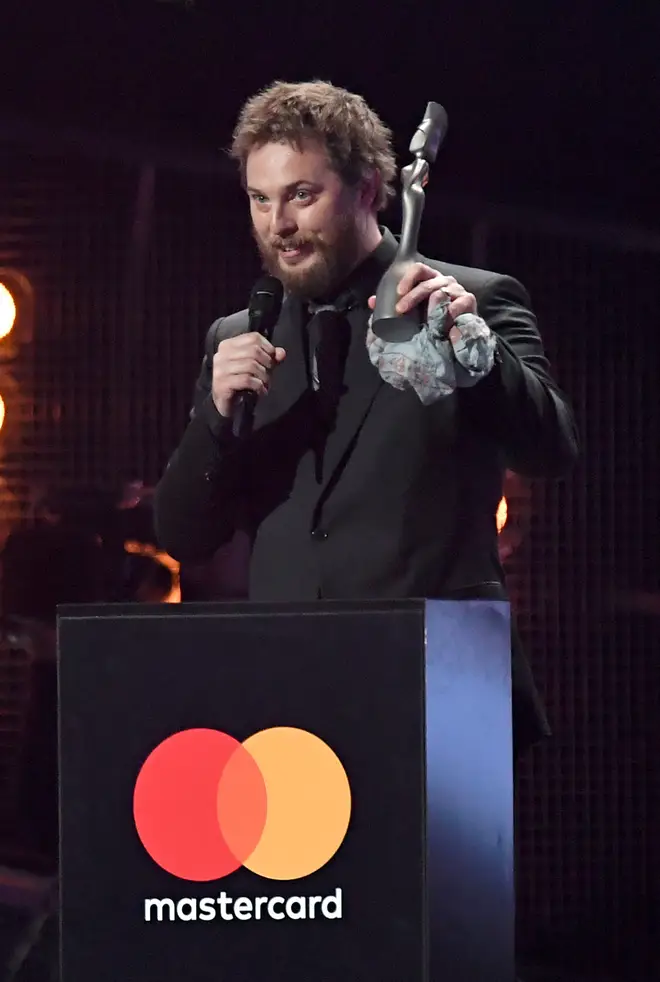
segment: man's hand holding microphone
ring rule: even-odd
[[[213,358],[212,381],[212,399],[217,410],[224,418],[233,418],[233,431],[236,436],[247,436],[252,430],[254,411],[258,398],[267,392],[271,373],[274,367],[285,359],[285,350],[272,344],[270,340],[281,310],[283,295],[282,283],[274,277],[262,277],[252,290],[248,312],[250,329],[247,333],[225,339],[220,342]]]
[[[257,398],[267,392],[270,375],[274,367],[285,358],[285,349],[275,346],[257,331],[222,340],[213,358],[212,395],[215,406],[221,415],[228,418],[234,415],[236,396],[253,392]]]

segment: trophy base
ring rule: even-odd
[[[419,314],[411,313],[405,315],[374,318],[371,329],[376,336],[388,343],[399,343],[411,340],[420,330],[421,326]]]

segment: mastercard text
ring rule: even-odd
[[[254,897],[232,897],[223,890],[217,898],[183,898],[176,900],[169,898],[149,898],[144,900],[144,918],[146,922],[183,921],[212,921],[218,919],[224,921],[273,920],[277,921],[286,920],[341,919],[343,915],[343,897],[341,888],[337,888],[332,894],[326,896]]]

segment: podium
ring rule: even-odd
[[[512,982],[514,975],[513,801],[509,608],[503,601],[324,602],[296,605],[226,604],[70,606],[58,609],[61,853],[61,982],[387,982]]]

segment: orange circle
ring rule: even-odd
[[[152,859],[169,873],[186,880],[204,881],[224,877],[242,865],[268,879],[287,880],[308,876],[326,864],[340,847],[347,832],[351,811],[351,791],[345,771],[336,754],[320,738],[302,729],[278,727],[257,732],[242,744],[227,734],[211,729],[185,730],[168,737],[150,753],[139,772],[134,793],[134,818],[140,840]]]
[[[257,764],[265,782],[267,803],[267,819],[256,848],[244,862],[244,866],[262,877],[279,880],[296,879],[310,875],[326,864],[335,854],[345,838],[351,815],[351,794],[347,775],[339,759],[327,744],[315,735],[300,729],[281,727],[257,732],[242,744]]]

